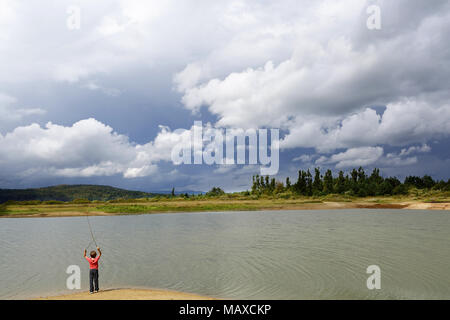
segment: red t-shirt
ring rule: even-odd
[[[92,258],[85,256],[87,257],[85,257],[88,262],[89,262],[90,268],[91,269],[98,269],[98,261],[100,257],[100,256],[95,257],[97,258]]]

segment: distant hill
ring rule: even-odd
[[[152,197],[156,196],[159,194],[136,191],[131,191],[109,186],[93,185],[59,185],[50,187],[27,189],[0,189],[0,203],[3,203],[9,200],[18,201],[40,200],[43,201],[55,200],[62,201],[72,201],[76,199],[81,199],[106,201],[120,198],[129,199]]]

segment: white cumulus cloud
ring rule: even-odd
[[[79,177],[108,176],[120,174],[125,178],[134,178],[148,176],[157,172],[157,163],[161,161],[170,161],[172,146],[180,141],[181,136],[172,132],[163,126],[154,141],[141,145],[130,142],[127,136],[116,133],[112,128],[94,119],[90,118],[76,122],[71,126],[62,126],[48,122],[44,128],[36,124],[19,127],[4,135],[0,135],[0,162],[3,174],[14,175],[24,177],[30,175],[45,175],[67,177]]]
[[[315,161],[317,165],[324,164],[335,164],[336,168],[349,168],[363,166],[367,166],[373,164],[382,157],[384,151],[382,147],[363,147],[359,148],[352,148],[340,153],[335,154],[328,158],[324,156]]]

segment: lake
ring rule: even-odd
[[[158,214],[93,217],[89,218],[98,243],[104,253],[100,261],[100,288],[161,288],[194,293],[221,298],[258,299],[450,299],[450,211],[392,210],[359,210],[272,211]],[[83,256],[83,250],[91,240],[86,216],[62,218],[0,218],[0,299],[18,299],[72,292],[66,288],[66,268],[70,265],[80,265],[82,290],[88,290],[88,265]],[[375,264],[381,268],[381,290],[369,290],[366,285],[367,277],[366,268]]]

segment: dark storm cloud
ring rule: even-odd
[[[445,168],[449,155],[442,151],[450,133],[449,89],[450,53],[447,47],[450,31],[450,10],[448,1],[290,1],[284,1],[180,2],[81,1],[33,2],[4,0],[0,2],[0,58],[2,70],[0,74],[0,147],[8,152],[0,154],[0,183],[6,187],[72,182],[104,183],[149,190],[166,189],[178,183],[192,190],[208,188],[217,181],[231,190],[244,186],[251,169],[242,168],[176,167],[170,163],[170,147],[179,137],[166,127],[190,129],[195,119],[201,119],[219,127],[280,127],[283,131],[280,175],[286,175],[298,165],[308,164],[290,161],[303,155],[311,156],[309,165],[324,164],[334,168],[350,164],[382,165],[386,171],[422,172],[421,168]],[[382,30],[368,30],[366,8],[376,4],[381,8]],[[80,30],[67,29],[68,6],[77,6],[82,14]],[[416,148],[428,144],[431,150],[425,154],[401,154],[402,149]],[[383,106],[383,113],[372,110],[371,106]]]

